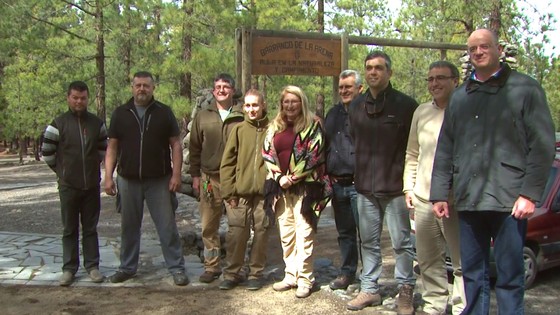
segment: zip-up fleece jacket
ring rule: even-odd
[[[228,137],[234,126],[244,120],[244,116],[241,105],[234,105],[231,109],[231,111],[223,122],[221,118],[215,100],[206,108],[203,108],[198,111],[193,121],[190,134],[189,157],[189,174],[193,177],[200,177],[202,171],[206,174],[219,174],[222,156]]]
[[[378,95],[374,100],[369,90],[359,96],[351,103],[349,110],[350,132],[354,141],[355,155],[355,166],[354,181],[356,190],[363,195],[375,196],[379,198],[403,195],[403,176],[406,148],[413,114],[418,105],[416,101],[403,93],[392,88],[391,82],[388,87]]]
[[[92,113],[85,112],[80,116],[78,116],[70,110],[56,118],[47,127],[44,134],[44,140],[42,146],[42,152],[43,158],[46,163],[57,175],[59,185],[85,190],[99,187],[100,183],[100,164],[104,158],[107,146],[107,131],[105,125],[102,120]]]
[[[220,173],[220,178],[221,192],[223,199],[227,201],[233,198],[240,197],[249,197],[257,195],[263,195],[264,190],[264,185],[267,173],[264,161],[261,152],[269,121],[267,117],[253,121],[246,117],[245,121],[234,126],[228,138],[221,162]]]
[[[172,173],[169,139],[179,135],[179,130],[177,121],[170,107],[153,99],[146,109],[143,119],[140,119],[136,111],[132,97],[127,103],[116,108],[113,112],[109,129],[109,138],[114,138],[118,140],[117,171],[120,176],[129,179],[140,179],[159,178]]]
[[[510,212],[518,197],[523,196],[537,203],[541,199],[555,154],[555,139],[554,126],[544,91],[537,81],[528,76],[510,69],[505,63],[499,72],[485,82],[476,81],[473,76],[456,89],[444,114],[444,118],[438,142],[433,169],[430,202],[447,201],[449,192],[453,191],[454,201],[454,209],[458,211],[487,211]]]

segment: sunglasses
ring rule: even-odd
[[[372,98],[371,95],[368,95],[365,102],[363,104],[364,108],[366,112],[369,116],[376,116],[380,115],[383,111],[385,106],[386,98],[386,94],[383,94],[383,100],[381,101],[382,100],[377,101]]]

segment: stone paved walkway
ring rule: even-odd
[[[58,281],[62,273],[62,244],[60,235],[48,235],[7,232],[0,231],[0,285],[16,284],[21,285],[59,285]],[[107,279],[102,284],[92,283],[82,265],[77,272],[72,286],[101,286],[112,287],[157,286],[162,285],[173,286],[173,279],[166,269],[159,242],[150,234],[142,234],[139,268],[136,277],[122,283],[114,284]],[[120,238],[113,238],[99,237],[100,263],[99,268],[102,274],[108,277],[118,270]],[[209,286],[208,284],[198,282],[199,275],[204,271],[203,264],[197,254],[185,255],[185,265],[190,282],[189,286]],[[314,267],[318,283],[327,283],[337,275],[337,270],[330,259],[316,257]],[[283,265],[266,266],[264,273],[264,278],[273,281],[283,275]],[[321,217],[319,226],[335,225],[331,215]],[[219,281],[215,281],[210,286],[218,286]],[[224,220],[221,230],[227,228]]]
[[[0,285],[10,284],[31,285],[59,285],[58,280],[62,273],[61,269],[62,263],[62,250],[61,237],[56,235],[45,235],[5,232],[0,232]],[[141,242],[140,264],[138,273],[136,277],[123,283],[117,284],[110,283],[107,279],[104,283],[98,284],[91,282],[82,266],[77,273],[73,286],[124,286],[129,287],[143,285],[173,285],[173,279],[167,271],[158,241],[143,238]],[[110,276],[119,268],[119,239],[99,238],[100,254],[100,272],[106,276]],[[192,285],[202,285],[195,281],[203,271],[203,265],[198,256],[194,255],[185,256],[187,272]]]

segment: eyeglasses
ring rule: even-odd
[[[437,75],[439,76],[431,77],[426,78],[426,81],[430,83],[435,82],[433,81],[440,82],[444,80],[456,78],[453,76],[449,76]]]
[[[468,52],[471,54],[475,53],[478,50],[476,49],[480,49],[482,51],[488,51],[492,46],[489,44],[482,44],[478,46],[472,46],[468,47]]]
[[[284,100],[283,102],[282,100],[282,105],[297,105],[301,104],[301,101],[288,100]]]

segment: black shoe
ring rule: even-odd
[[[128,280],[136,276],[136,274],[130,274],[122,271],[118,271],[110,277],[110,282],[115,283],[120,283]]]
[[[263,285],[260,279],[250,279],[246,282],[246,286],[247,290],[255,291],[261,289]]]
[[[354,278],[349,276],[343,275],[339,275],[338,277],[329,283],[329,287],[333,290],[346,289],[350,284],[354,282]]]
[[[224,290],[230,290],[236,287],[239,283],[238,281],[234,280],[227,279],[223,281],[222,281],[219,286],[219,289]]]
[[[174,274],[173,275],[174,284],[180,286],[184,286],[188,284],[189,282],[189,280],[187,276],[184,272],[181,271]]]
[[[199,281],[203,283],[210,283],[219,278],[221,274],[221,272],[218,272],[206,271],[199,277]]]

